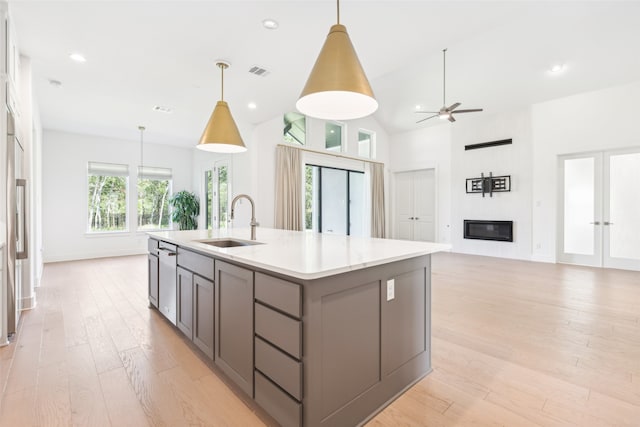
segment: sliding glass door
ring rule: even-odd
[[[558,256],[559,261],[584,265],[640,270],[640,193],[637,188],[640,181],[640,150],[626,150],[563,156],[560,160],[560,212]]]
[[[365,210],[364,173],[356,171],[311,165],[306,165],[306,177],[305,216],[306,228],[319,232],[329,234],[352,235],[363,236],[365,232],[364,221]]]

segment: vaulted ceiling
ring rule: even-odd
[[[216,101],[220,98],[220,73],[214,62],[222,58],[233,64],[225,74],[225,97],[237,122],[245,128],[295,109],[295,103],[331,25],[335,23],[336,4],[333,0],[257,1],[15,1],[9,2],[21,52],[32,60],[34,88],[44,128],[137,140],[139,123],[146,126],[145,141],[187,146],[196,144]],[[447,48],[447,104],[462,102],[462,108],[483,107],[490,114],[568,95],[636,81],[640,75],[640,1],[386,1],[342,0],[340,21],[346,26],[381,107],[374,116],[390,134],[430,125],[429,121],[417,125],[416,105],[433,110],[442,107],[442,48]],[[255,64],[269,71],[265,78],[247,72]],[[278,30],[268,30],[261,25],[267,17],[279,22]],[[88,61],[79,64],[68,59],[71,52],[81,52]],[[566,71],[556,75],[548,73],[550,66],[563,63]],[[171,115],[151,110],[155,105],[170,107]],[[50,84],[50,79],[62,82],[59,88]],[[258,108],[247,108],[252,101]]]

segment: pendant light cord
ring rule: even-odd
[[[145,129],[145,127],[140,125],[138,128],[140,131],[140,169],[138,174],[140,178],[143,174],[143,163],[144,165],[143,158],[143,133]]]
[[[337,0],[337,23],[339,26],[340,22],[340,4],[339,0]]]
[[[446,107],[446,54],[447,48],[443,49],[443,106]]]
[[[224,101],[224,72],[225,66],[223,65],[220,66],[221,70],[221,100]]]

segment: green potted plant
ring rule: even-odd
[[[170,200],[170,204],[173,208],[172,217],[173,222],[178,224],[180,230],[193,230],[198,228],[197,218],[199,214],[199,202],[198,198],[194,193],[184,190],[174,194]]]

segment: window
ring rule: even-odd
[[[206,200],[205,209],[206,227],[207,231],[212,229],[213,213],[212,215],[213,205],[213,170],[209,170],[205,172],[205,188]]]
[[[325,148],[330,151],[342,152],[342,143],[343,125],[338,123],[330,122],[325,122]]]
[[[221,165],[216,168],[217,174],[218,211],[218,228],[223,229],[227,229],[228,219],[228,214],[229,194],[228,169],[228,165]]]
[[[87,227],[89,232],[108,232],[127,231],[127,218],[128,165],[88,162],[88,220]]]
[[[213,169],[205,172],[205,182],[206,204],[205,210],[207,225],[207,229],[211,230],[212,228],[227,229],[228,219],[229,191],[229,165],[225,162],[215,162],[220,164]]]
[[[137,205],[138,221],[138,230],[149,230],[166,229],[170,228],[169,200],[171,196],[172,173],[171,169],[144,166],[138,168],[138,201]]]
[[[375,157],[373,153],[375,133],[363,130],[359,130],[358,135],[358,155],[362,157],[371,158]]]
[[[306,141],[306,117],[299,113],[295,112],[292,112],[284,114],[284,129],[283,133],[285,142],[301,145],[305,145]]]

